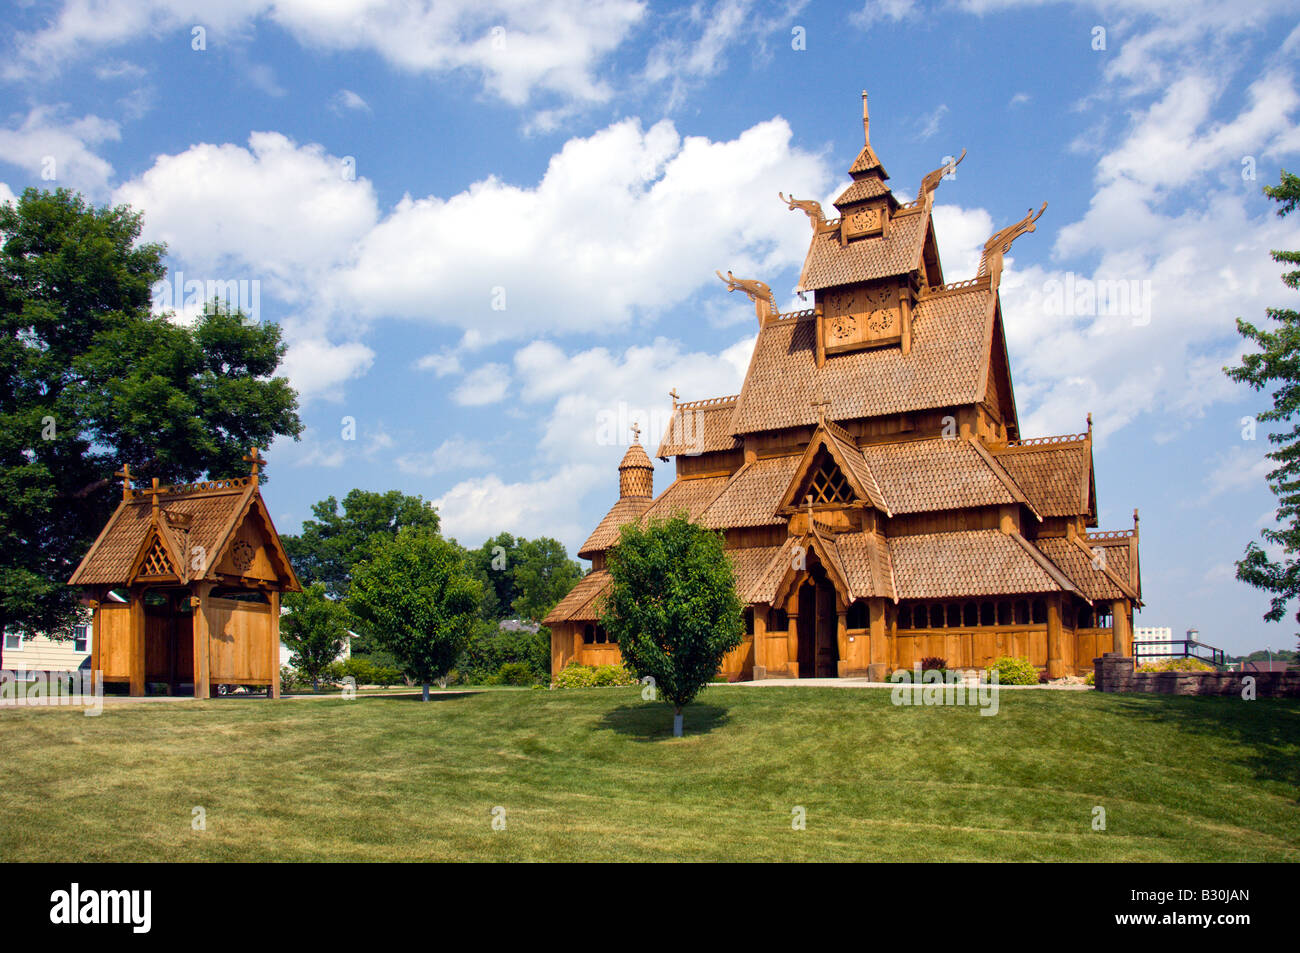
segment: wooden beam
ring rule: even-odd
[[[145,695],[145,678],[146,674],[145,653],[145,614],[144,595],[145,591],[142,587],[132,586],[129,597],[130,629],[129,694],[136,697]]]
[[[1062,678],[1065,674],[1062,656],[1062,645],[1063,633],[1061,621],[1060,597],[1053,595],[1047,599],[1047,647],[1048,659],[1047,670],[1048,678]]]
[[[279,699],[281,693],[279,655],[280,641],[280,591],[272,590],[268,595],[270,606],[270,656],[272,679],[270,690],[270,698]]]

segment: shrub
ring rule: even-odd
[[[365,685],[391,686],[401,680],[401,672],[395,667],[376,664],[371,658],[363,656],[353,656],[339,664],[339,678],[351,676],[358,686]]]
[[[1000,656],[987,668],[990,677],[995,671],[998,675],[999,684],[1008,685],[1034,685],[1039,683],[1039,674],[1037,669],[1028,658],[1011,656]]]
[[[948,667],[945,658],[933,656],[927,657],[923,657],[920,661],[921,671],[927,671],[936,670],[944,673]]]
[[[621,664],[602,666],[589,666],[571,662],[563,670],[555,675],[552,681],[552,687],[557,689],[570,688],[625,686],[638,684],[636,678]]]
[[[1144,663],[1135,670],[1139,672],[1215,672],[1216,668],[1199,659],[1189,657],[1187,658],[1170,658],[1155,662]]]
[[[285,693],[293,691],[300,685],[300,674],[293,668],[289,666],[282,666],[280,672],[281,692]]]
[[[535,676],[531,668],[527,663],[514,661],[503,663],[495,677],[498,683],[511,686],[527,686],[533,684],[535,680]]]
[[[1091,671],[1085,676],[1084,683],[1089,686],[1095,686],[1095,671]]]

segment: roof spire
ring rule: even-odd
[[[641,430],[637,421],[633,421],[630,428],[633,435],[633,442],[639,445],[639,437]]]
[[[864,137],[864,146],[870,148],[869,131],[868,94],[865,89],[861,92],[862,102],[862,113]]]
[[[265,459],[261,457],[258,448],[254,446],[250,448],[250,452],[242,457],[244,461],[250,463],[250,476],[251,482],[256,486],[259,482],[259,474],[260,466],[266,463]]]

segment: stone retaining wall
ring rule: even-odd
[[[1102,657],[1094,659],[1095,686],[1098,691],[1187,695],[1216,695],[1241,697],[1246,685],[1244,678],[1253,678],[1255,695],[1259,698],[1282,697],[1300,697],[1300,671],[1247,673],[1237,672],[1171,672],[1137,673],[1134,658],[1106,652]]]

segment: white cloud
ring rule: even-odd
[[[289,346],[287,353],[278,373],[288,377],[304,404],[313,399],[338,400],[342,398],[342,384],[368,371],[374,360],[375,354],[368,346],[356,341],[334,344],[301,327],[295,320],[283,322],[284,334]]]
[[[510,368],[502,363],[488,363],[470,372],[452,393],[453,400],[463,406],[480,406],[495,403],[505,398],[510,382]]]
[[[589,518],[579,505],[583,494],[607,477],[596,467],[588,465],[567,465],[539,479],[505,483],[495,473],[461,481],[432,502],[439,512],[444,532],[469,546],[503,531],[529,538],[544,535],[558,538],[572,549],[590,533]]]
[[[344,110],[370,112],[371,108],[365,99],[357,93],[349,89],[341,89],[332,100],[332,104],[336,111]]]
[[[536,188],[522,188],[489,178],[450,198],[405,199],[361,241],[354,262],[336,272],[327,296],[337,307],[366,317],[397,316],[473,329],[481,343],[516,336],[535,336],[541,326],[553,332],[619,329],[638,315],[653,316],[682,304],[713,279],[710,265],[742,274],[767,273],[799,264],[807,248],[807,236],[775,196],[781,189],[820,192],[832,180],[824,159],[793,147],[788,123],[777,118],[754,126],[732,141],[715,142],[699,137],[680,138],[671,122],[663,121],[644,131],[635,120],[625,120],[585,138],[570,140],[552,160]]]
[[[455,353],[445,350],[432,353],[422,356],[415,365],[418,370],[431,370],[438,378],[461,372],[462,368],[459,357]]]
[[[493,460],[480,443],[457,436],[443,441],[440,445],[431,451],[405,454],[396,458],[395,462],[399,470],[405,473],[427,477],[435,474],[458,469],[482,468],[491,466]]]
[[[946,104],[940,104],[934,111],[922,117],[918,124],[919,128],[916,137],[919,141],[931,138],[938,133],[942,122],[949,110]]]
[[[36,106],[13,127],[0,128],[0,160],[22,168],[30,177],[41,179],[45,187],[68,186],[81,190],[94,198],[102,197],[107,191],[113,171],[111,164],[91,149],[99,144],[120,139],[118,123],[90,114],[77,119],[67,117],[67,106]]]
[[[15,203],[17,198],[15,194],[6,183],[0,182],[0,204]]]
[[[636,0],[442,0],[436,3],[411,3],[404,0],[353,0],[328,4],[307,0],[229,0],[217,5],[201,0],[67,0],[43,29],[17,35],[4,74],[11,78],[50,73],[72,57],[144,37],[174,37],[200,23],[207,31],[207,48],[212,51],[269,20],[306,47],[376,53],[391,66],[409,72],[442,74],[465,70],[480,77],[485,88],[511,104],[524,104],[537,90],[580,101],[599,102],[609,98],[609,87],[597,76],[604,60],[642,19],[646,5]]]

